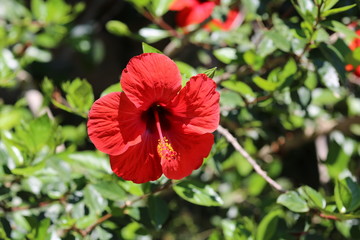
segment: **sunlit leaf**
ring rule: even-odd
[[[220,197],[215,191],[215,190],[208,185],[203,184],[203,183],[192,181],[182,181],[182,182],[175,184],[173,187],[174,190],[179,196],[188,201],[195,204],[205,206],[220,206],[223,204],[223,200]]]

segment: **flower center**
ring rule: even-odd
[[[158,140],[157,151],[161,159],[161,162],[166,161],[170,162],[178,159],[178,154],[173,148],[171,144],[167,138],[163,136],[162,130],[161,128],[159,116],[158,111],[154,111],[156,127],[159,135],[160,139]]]

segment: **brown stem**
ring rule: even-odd
[[[173,37],[179,38],[181,37],[178,32],[174,29],[168,24],[160,17],[155,17],[148,12],[149,11],[145,11],[141,14],[143,14],[143,16],[155,24],[159,26],[163,29],[168,31]]]
[[[267,172],[264,171],[257,163],[246,151],[239,143],[233,135],[226,129],[220,125],[219,125],[217,129],[218,132],[226,138],[228,142],[232,144],[235,149],[250,163],[256,172],[268,182],[271,186],[277,190],[282,193],[286,192],[286,190],[282,188],[282,186],[278,184],[278,183],[268,176]]]

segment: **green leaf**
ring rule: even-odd
[[[213,53],[216,58],[222,62],[226,64],[230,64],[233,61],[237,59],[236,49],[227,47],[226,48],[222,48],[214,50]]]
[[[289,191],[289,192],[282,194],[277,198],[277,203],[282,205],[286,207],[292,211],[297,212],[308,212],[309,210],[309,208],[306,202],[297,192],[293,191]]]
[[[253,196],[257,196],[262,192],[266,185],[266,182],[263,177],[262,177],[258,174],[257,173],[252,173],[248,179],[248,189],[249,195]]]
[[[101,194],[103,198],[113,200],[115,201],[124,200],[126,196],[126,193],[119,185],[112,181],[102,181],[95,184],[93,184],[93,187]]]
[[[324,62],[323,64],[318,70],[319,75],[322,82],[327,88],[331,89],[335,89],[340,87],[340,79],[338,74],[336,70],[333,65],[328,62]]]
[[[63,83],[62,88],[66,94],[66,98],[69,104],[77,113],[82,114],[86,116],[88,112],[94,101],[94,97],[92,87],[85,79],[81,79],[77,78],[73,80],[74,81]]]
[[[345,182],[337,180],[336,182],[335,180],[335,186],[334,193],[336,205],[339,211],[339,212],[343,213],[347,212],[347,206],[348,208],[351,202],[351,193]]]
[[[224,87],[233,91],[235,91],[241,94],[242,96],[247,97],[255,97],[255,93],[253,91],[250,86],[249,86],[245,83],[241,81],[226,80],[228,81],[224,81],[220,84]]]
[[[27,176],[31,176],[38,171],[42,170],[45,166],[46,165],[46,161],[44,159],[43,161],[35,165],[26,167],[20,167],[12,169],[11,171],[13,174]]]
[[[151,46],[144,42],[142,44],[143,53],[158,53],[162,54],[163,53],[159,50]]]
[[[13,133],[9,131],[2,131],[0,134],[2,142],[0,142],[1,143],[3,143],[5,152],[6,152],[6,162],[10,165],[14,165],[16,166],[12,166],[12,168],[23,165],[25,161],[24,157],[18,146],[15,145],[15,137]]]
[[[121,92],[122,90],[122,88],[120,84],[118,83],[114,83],[116,84],[113,84],[108,87],[102,92],[100,96],[102,97],[110,93],[115,92]]]
[[[283,36],[278,32],[274,30],[271,30],[267,32],[266,31],[265,35],[272,40],[276,47],[281,50],[285,52],[289,52],[289,51],[291,47],[291,42],[289,41]]]
[[[173,0],[153,0],[152,3],[152,12],[154,15],[159,17],[165,14],[168,10]]]
[[[350,155],[344,151],[344,148],[335,141],[331,141],[329,144],[329,151],[327,157],[326,162],[325,162],[329,172],[330,177],[335,178],[336,178],[346,169],[347,169],[350,159]]]
[[[8,130],[20,124],[21,120],[23,120],[26,115],[26,114],[25,110],[9,106],[1,106],[0,109],[0,130]]]
[[[49,228],[51,223],[50,219],[44,219],[42,220],[41,220],[39,225],[37,229],[36,230],[36,239],[39,240],[43,240],[50,239],[51,237],[51,233],[49,232]]]
[[[256,51],[250,50],[244,53],[243,57],[246,63],[249,65],[256,71],[260,70],[264,63],[264,58],[260,55],[255,52]]]
[[[44,1],[42,0],[35,0],[31,1],[31,9],[33,13],[36,18],[36,19],[41,20],[45,20],[47,16],[47,9]]]
[[[108,157],[104,154],[99,152],[89,151],[80,151],[82,152],[68,153],[66,152],[58,154],[57,157],[61,159],[69,162],[73,164],[76,163],[88,169],[94,169],[92,170],[102,171],[106,173],[112,173],[111,166],[110,168]]]
[[[316,0],[319,1],[323,1],[324,3],[324,11],[326,11],[332,8],[339,0],[324,0],[326,1],[320,0]]]
[[[205,71],[204,70],[204,74],[208,76],[209,78],[213,78],[215,74],[217,67],[216,67],[209,69]]]
[[[297,70],[297,65],[295,61],[292,58],[288,60],[288,61],[282,70],[279,72],[278,77],[278,85],[282,88],[287,87],[285,86],[290,86],[292,82],[293,82],[295,78],[294,75],[296,74]]]
[[[344,12],[356,6],[356,4],[351,4],[353,5],[350,5],[338,8],[331,9],[323,12],[322,15],[324,17],[325,17],[335,14],[342,12]]]
[[[90,211],[96,214],[97,215],[99,215],[104,211],[107,206],[107,200],[103,198],[93,185],[87,185],[84,190],[84,200],[85,204],[89,207]]]
[[[141,37],[145,38],[146,42],[150,43],[154,43],[170,36],[169,32],[165,30],[153,28],[147,27],[139,30],[139,33]]]
[[[273,240],[276,234],[279,221],[282,217],[283,213],[279,208],[278,210],[272,211],[263,218],[260,223],[257,230],[256,235],[256,240]]]
[[[220,197],[214,190],[214,189],[209,186],[199,182],[191,181],[183,181],[173,186],[173,190],[182,198],[190,202],[198,205],[207,206],[219,206],[223,205],[223,201]]]
[[[40,151],[43,147],[48,146],[51,148],[55,148],[57,143],[57,139],[59,139],[57,127],[48,116],[47,114],[42,116],[31,121],[26,123],[24,121],[20,126],[16,127],[16,136],[18,140],[23,144],[23,146],[27,148],[29,152],[35,155]]]
[[[308,202],[310,207],[317,207],[323,209],[326,207],[326,201],[321,194],[312,188],[308,186],[303,186],[299,188],[298,191],[301,197],[305,198]]]
[[[112,21],[107,22],[106,27],[107,30],[111,33],[115,35],[122,36],[131,36],[132,34],[127,25],[124,23],[120,21],[114,20],[110,20]]]
[[[321,22],[321,25],[335,32],[337,32],[343,34],[344,34],[346,39],[351,39],[356,38],[358,37],[356,33],[345,25],[340,22],[335,20],[330,20],[332,21],[325,21]]]
[[[270,36],[267,36],[266,33],[260,42],[257,49],[257,53],[260,57],[264,58],[272,53],[277,49],[275,44],[273,40],[273,39],[270,38]],[[248,59],[247,61],[249,61]]]
[[[147,6],[150,2],[152,0],[126,0],[133,3],[136,7],[141,8]]]
[[[278,85],[278,83],[274,82],[267,81],[267,80],[262,78],[259,76],[254,76],[253,79],[254,83],[260,88],[266,91],[275,91],[277,89]]]
[[[349,177],[346,178],[341,180],[337,180],[335,183],[335,191],[334,189],[335,200],[338,210],[342,213],[354,211],[360,208],[360,186]]]
[[[167,206],[167,202],[166,202],[162,199],[156,196],[150,196],[148,200],[148,210],[150,218],[152,223],[156,229],[161,229],[163,224],[164,224],[167,219],[169,215],[169,211]]]

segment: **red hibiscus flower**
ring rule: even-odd
[[[240,12],[241,11],[237,10],[233,9],[234,10],[230,10],[225,21],[224,21],[217,19],[213,19],[205,28],[210,30],[211,29],[220,29],[224,31],[228,31],[237,27],[240,25],[243,19],[243,17]]]
[[[354,60],[353,59],[353,64],[348,64],[345,66],[345,70],[348,71],[353,71],[356,76],[360,77],[360,64],[358,64],[358,61]],[[360,49],[360,29],[356,31],[356,33],[359,37],[354,39],[350,44],[349,47],[353,52],[355,51],[358,53],[360,52],[359,47]],[[352,53],[352,54],[356,54],[357,53]]]
[[[186,27],[190,25],[197,24],[201,23],[210,17],[216,5],[220,5],[220,0],[209,1],[189,0],[175,0],[171,5],[169,9],[173,11],[178,11],[176,18],[176,22],[179,27]],[[227,31],[235,27],[240,25],[240,12],[237,10],[230,10],[227,17],[225,22],[219,19],[215,19],[211,20],[209,24],[203,28],[209,30],[215,27],[215,28]]]
[[[216,91],[216,83],[204,74],[193,76],[187,83],[185,87],[181,88],[181,75],[175,63],[165,55],[154,53],[147,53],[132,58],[122,73],[121,82],[123,92],[110,93],[95,101],[89,113],[89,119],[87,124],[89,137],[97,149],[110,155],[110,161],[113,172],[124,179],[138,183],[142,183],[158,179],[162,174],[171,179],[180,179],[189,175],[194,170],[200,167],[204,159],[210,152],[214,139],[211,133],[216,130],[219,122],[219,95]]]

